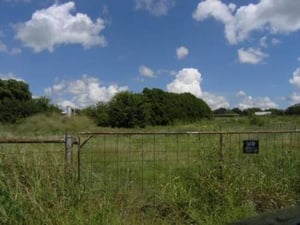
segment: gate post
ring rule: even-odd
[[[77,147],[78,145],[77,150],[77,180],[79,184],[81,181],[81,174],[80,176],[81,172],[81,155],[80,153],[81,149],[82,145],[81,147],[80,137],[78,135],[77,140]]]
[[[72,137],[71,135],[66,133],[65,136],[65,166],[66,172],[70,172],[71,171],[72,163],[72,150],[73,142]]]
[[[220,180],[224,180],[224,155],[223,144],[224,146],[223,138],[223,134],[221,131],[219,134],[219,178]]]

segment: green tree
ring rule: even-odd
[[[170,102],[166,93],[160,89],[155,88],[151,89],[145,88],[142,93],[144,97],[146,114],[147,116],[147,124],[155,126],[156,125],[167,125],[173,122],[173,118],[171,116],[168,112],[173,111],[169,109],[172,107],[172,102]]]
[[[28,107],[28,103],[31,99],[32,96],[30,91],[29,90],[29,86],[24,82],[11,79],[7,80],[0,80],[0,120],[1,122],[5,122],[14,123],[18,118],[22,118],[27,116],[31,113]]]
[[[0,80],[0,122],[5,123],[15,123],[19,119],[24,118],[31,115],[35,113],[47,112],[52,111],[58,111],[58,108],[50,104],[50,99],[44,97],[38,98],[33,99],[29,87],[25,82],[11,79],[9,80]]]
[[[285,115],[285,111],[281,109],[272,108],[265,111],[270,111],[272,115],[282,116]]]
[[[300,115],[300,103],[296,104],[293,105],[288,107],[285,111],[286,114],[289,115]]]
[[[234,108],[233,107],[232,112],[238,114],[238,115],[242,115],[243,114],[242,110],[241,110],[238,108]]]
[[[46,97],[40,97],[38,98],[34,98],[27,102],[29,112],[30,116],[32,114],[41,113],[45,113],[60,112],[60,109],[56,106],[52,104],[51,103],[51,99],[50,99]]]
[[[99,103],[94,107],[90,107],[82,111],[84,113],[94,119],[99,126],[125,127],[129,128],[136,127],[144,127],[148,125],[154,126],[159,125],[168,125],[174,123],[175,121],[194,122],[203,118],[212,116],[212,112],[208,105],[202,100],[189,93],[175,94],[177,93],[169,93],[157,88],[151,89],[145,88],[141,94],[129,92],[122,92],[117,94],[107,103]]]
[[[139,127],[145,127],[146,123],[145,118],[145,112],[142,94],[138,94],[129,92],[120,92],[113,97],[108,106],[109,124],[113,127],[124,127],[128,128]]]
[[[13,79],[8,79],[10,80],[0,80],[0,100],[6,99],[13,99],[21,101],[26,101],[31,99],[32,97],[32,95],[29,89],[29,85],[22,81],[18,81]]]
[[[194,122],[199,120],[207,116],[210,117],[212,113],[210,108],[209,107],[204,101],[189,93],[182,93],[180,94],[175,94],[176,99],[177,99],[172,110],[176,112],[175,120],[176,119],[177,120],[189,122]]]

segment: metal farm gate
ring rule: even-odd
[[[63,188],[70,188],[80,197],[76,200],[87,199],[92,201],[82,202],[92,204],[97,197],[95,208],[103,208],[103,224],[110,224],[111,215],[120,217],[120,224],[126,224],[127,215],[132,215],[136,220],[134,224],[142,224],[149,217],[153,224],[160,224],[162,218],[171,218],[172,224],[200,224],[195,221],[207,221],[202,216],[201,212],[212,217],[231,213],[233,208],[247,211],[250,207],[252,212],[261,212],[294,204],[298,198],[295,194],[300,191],[300,130],[288,131],[212,132],[118,132],[82,133],[72,136],[67,134],[62,138],[56,137],[48,138],[44,137],[29,139],[0,139],[0,162],[3,169],[1,177],[11,176],[20,173],[20,178],[24,183],[28,177],[34,183],[34,178],[54,180],[53,187],[62,180]],[[230,217],[236,218],[234,214]]]
[[[144,198],[151,202],[159,193],[167,194],[170,189],[178,188],[178,195],[181,195],[180,185],[184,183],[190,185],[197,185],[199,189],[206,188],[206,184],[215,182],[220,193],[214,193],[220,197],[224,191],[235,191],[236,197],[242,199],[247,195],[251,195],[254,189],[264,188],[267,184],[271,191],[284,192],[285,185],[298,185],[300,166],[300,131],[256,131],[254,132],[195,132],[143,133],[139,132],[133,133],[80,133],[81,144],[79,148],[79,178],[81,183],[85,184],[89,191],[101,194],[106,192],[117,193],[120,198],[131,196],[133,202],[135,198]],[[270,202],[270,207],[279,207],[275,200]],[[279,180],[282,185],[278,186],[274,182]],[[194,201],[188,198],[187,201]]]

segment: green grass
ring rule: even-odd
[[[64,148],[63,144],[0,145],[0,224],[135,224],[208,224],[221,225],[244,217],[295,204],[299,200],[300,186],[299,172],[300,168],[300,134],[224,134],[222,138],[222,149],[220,149],[220,135],[165,135],[101,136],[92,138],[81,150],[81,183],[77,179],[77,147],[73,147],[73,170],[69,173],[65,170],[64,159]],[[129,131],[124,129],[99,128],[94,126],[93,122],[84,117],[65,118],[58,115],[39,115],[27,119],[19,124],[1,127],[1,137],[22,137],[62,135],[66,132],[75,134],[82,131]],[[219,118],[212,121],[206,120],[193,124],[168,127],[150,127],[133,131],[199,131],[242,130],[297,129],[300,119],[296,117],[258,118],[258,122],[250,118]],[[241,142],[245,139],[260,139],[260,153],[256,155],[246,155],[241,152]]]

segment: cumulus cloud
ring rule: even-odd
[[[224,96],[221,96],[207,92],[203,92],[202,97],[203,100],[214,110],[214,109],[223,108],[229,108],[230,106],[229,102],[228,102]]]
[[[181,60],[182,59],[183,59],[187,57],[189,53],[189,49],[183,46],[179,47],[176,49],[177,58]]]
[[[225,35],[229,43],[236,44],[247,39],[253,31],[265,31],[271,34],[280,33],[286,33],[298,31],[300,30],[300,16],[299,12],[300,8],[300,1],[290,0],[260,0],[257,4],[251,3],[247,5],[241,6],[238,8],[232,4],[226,4],[219,0],[206,0],[200,2],[193,14],[193,18],[199,21],[202,21],[210,17],[212,17],[224,24],[225,28]]]
[[[154,71],[150,68],[144,65],[143,65],[139,67],[139,71],[140,75],[145,76],[143,77],[153,78],[155,75]]]
[[[254,48],[250,48],[246,49],[242,48],[238,50],[238,58],[240,63],[251,64],[257,64],[262,62],[268,55],[264,53],[259,49]]]
[[[16,38],[22,42],[24,46],[32,48],[36,52],[40,52],[44,50],[53,51],[55,46],[66,44],[80,44],[85,48],[89,48],[96,45],[103,46],[107,44],[104,36],[99,34],[105,27],[104,19],[98,18],[94,23],[88,15],[80,13],[72,14],[75,9],[75,2],[69,2],[60,5],[59,4],[55,4],[48,8],[34,12],[31,19],[25,23],[21,23],[16,26]]]
[[[278,108],[278,105],[274,102],[268,97],[257,97],[255,98],[246,94],[244,91],[239,91],[237,94],[237,96],[241,97],[241,99],[237,106],[239,109],[244,110],[248,108],[259,108],[264,110],[267,109],[274,108]]]
[[[229,104],[226,99],[222,96],[218,96],[207,92],[203,92],[201,88],[202,76],[198,69],[192,68],[184,68],[178,72],[175,78],[171,83],[167,84],[167,89],[169,92],[180,93],[185,93],[187,92],[192,94],[199,98],[201,98],[206,101],[209,106],[214,109],[222,107],[229,107]]]
[[[179,93],[183,93],[188,92],[200,98],[202,96],[201,83],[202,79],[201,74],[197,69],[191,68],[184,68],[177,73],[176,77],[171,83],[167,84],[167,90],[171,92]]]
[[[294,87],[299,88],[300,88],[300,67],[299,67],[293,72],[293,76],[289,81]]]
[[[115,84],[104,86],[101,83],[97,78],[86,75],[83,75],[80,79],[76,80],[69,80],[71,81],[64,80],[57,82],[51,87],[46,88],[44,91],[46,95],[50,97],[59,105],[64,107],[67,104],[71,106],[79,108],[83,108],[88,106],[93,105],[101,101],[106,102],[110,100],[115,94],[119,92],[128,90],[128,86],[119,86]]]
[[[218,0],[206,0],[201,2],[200,2],[197,7],[193,14],[193,18],[198,21],[202,21],[210,17],[212,17],[221,22],[225,24],[225,32],[226,38],[230,41],[228,42],[234,43],[236,42],[235,31],[234,16],[232,15],[236,7],[234,4],[231,4],[227,5]]]
[[[153,15],[158,16],[167,15],[169,10],[175,5],[175,0],[135,0],[135,5],[136,9],[141,10],[145,10],[147,11]]]

